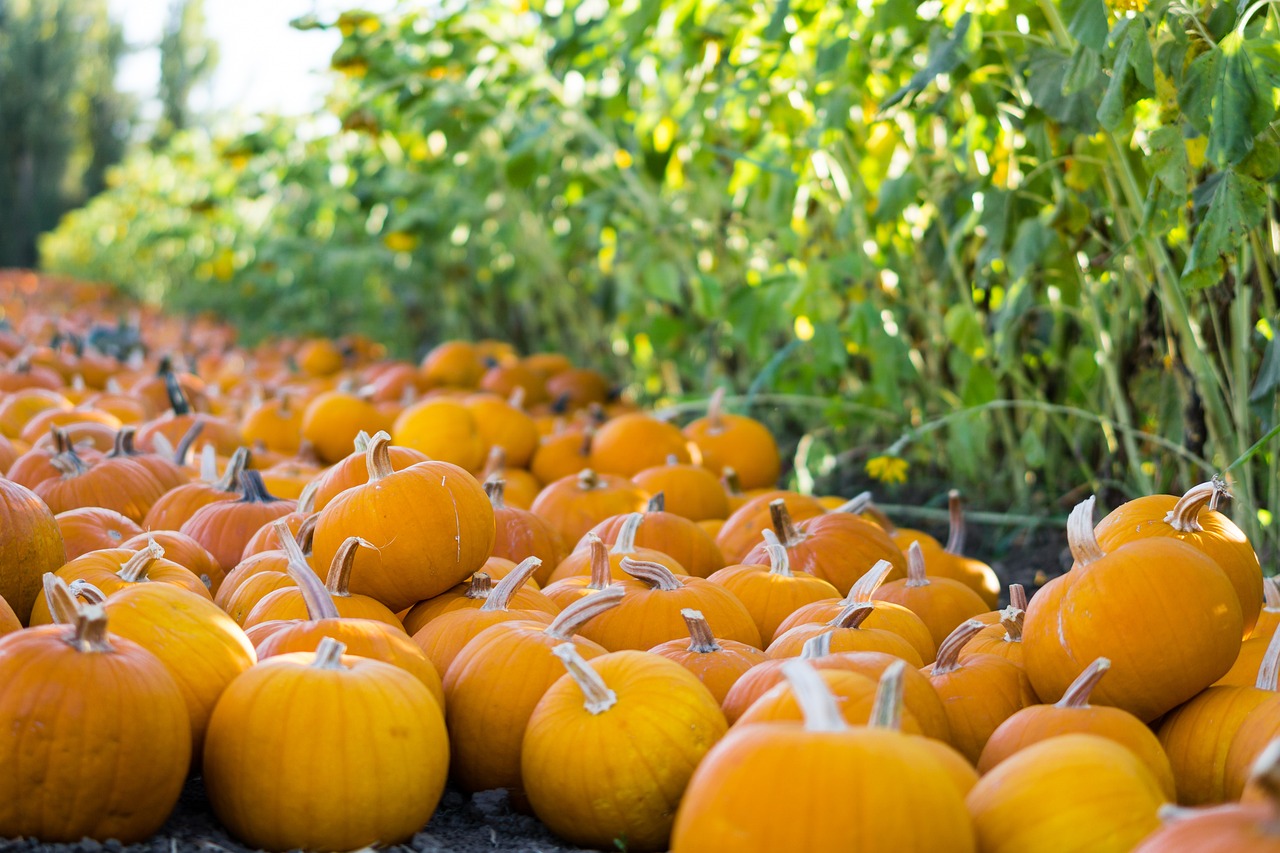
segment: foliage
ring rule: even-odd
[[[551,347],[636,377],[638,391],[653,397],[699,397],[717,382],[807,405],[773,416],[805,434],[796,451],[801,482],[884,452],[980,490],[989,505],[1069,505],[1080,482],[1118,499],[1146,490],[1175,490],[1230,466],[1246,527],[1256,537],[1280,494],[1274,441],[1252,445],[1277,422],[1276,237],[1270,214],[1280,153],[1276,138],[1277,20],[1273,7],[1158,2],[1128,11],[1096,0],[991,0],[979,3],[644,0],[542,0],[517,9],[504,0],[471,0],[385,17],[349,12],[332,24],[345,36],[332,64],[343,74],[330,103],[343,129],[302,139],[275,123],[233,141],[181,136],[171,151],[137,155],[106,196],[68,218],[43,246],[49,267],[142,287],[178,308],[217,310],[255,337],[283,327],[375,331],[406,354],[447,336],[501,336],[528,348]]]
[[[176,132],[186,129],[191,123],[189,100],[192,89],[212,74],[218,59],[217,42],[205,33],[204,0],[171,0],[169,17],[160,41],[160,75],[159,96],[162,112],[153,142],[155,146],[166,141]]]
[[[125,48],[120,27],[108,18],[105,0],[0,0],[0,266],[30,266],[36,262],[36,235],[54,226],[63,213],[103,189],[105,171],[123,156],[133,107],[114,87],[114,74]]]

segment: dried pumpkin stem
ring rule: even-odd
[[[136,431],[136,427],[130,426],[126,426],[118,430],[114,438],[112,451],[108,454],[108,458],[116,458],[134,455],[133,448],[133,438]]]
[[[740,478],[736,470],[730,466],[724,466],[722,469],[722,478],[727,494],[731,497],[742,497],[744,494],[741,484]]]
[[[486,493],[489,498],[492,508],[496,510],[505,509],[505,488],[506,482],[504,478],[496,475],[492,475],[485,480],[483,485]]]
[[[284,551],[288,559],[306,563],[306,555],[302,540],[303,536],[303,530],[307,528],[310,521],[310,531],[314,531],[316,516],[311,516],[302,523],[296,536],[289,528],[287,522],[281,517],[270,522],[280,549]]]
[[[1069,686],[1055,706],[1059,708],[1083,708],[1088,706],[1092,692],[1111,667],[1111,661],[1104,657],[1099,657],[1083,670]]]
[[[238,479],[231,482],[231,489],[222,489],[222,479],[218,473],[216,449],[212,444],[205,444],[201,449],[199,457],[199,478],[202,482],[213,485],[224,491],[233,491]],[[162,435],[158,434],[153,437],[152,444],[156,452],[164,454],[158,445],[158,441],[162,439]]]
[[[1025,615],[1025,611],[1011,606],[1000,611],[1000,622],[1005,631],[1005,642],[1021,642]]]
[[[87,604],[105,604],[106,600],[105,594],[96,586],[89,582],[82,579],[79,579],[72,582],[69,586],[70,592],[76,599],[81,600]]]
[[[820,634],[809,638],[804,644],[800,655],[800,659],[811,660],[826,657],[832,653],[831,647],[833,635],[833,631],[825,631]]]
[[[108,640],[107,629],[107,614],[101,605],[86,604],[80,608],[74,623],[74,629],[68,641],[80,652],[91,653],[102,653],[114,651]]]
[[[690,633],[691,642],[688,651],[704,654],[723,650],[716,640],[709,624],[702,613],[696,609],[684,608],[681,613]]]
[[[682,589],[683,585],[674,573],[664,566],[658,563],[650,561],[634,560],[629,557],[623,557],[620,563],[620,569],[626,574],[647,584],[652,588],[663,591],[672,591]]]
[[[46,603],[54,623],[60,625],[74,625],[80,610],[80,606],[71,590],[63,579],[51,572],[46,572],[42,579]]]
[[[636,539],[639,528],[644,520],[644,513],[634,512],[627,515],[623,521],[612,549],[612,553],[621,554],[633,553],[636,549]]]
[[[781,670],[791,687],[803,715],[805,729],[812,732],[845,732],[849,727],[841,715],[835,697],[817,670],[809,662],[798,660],[788,660],[781,665]]]
[[[229,461],[226,469],[222,476],[214,485],[221,491],[231,493],[238,491],[240,487],[240,477],[248,465],[250,453],[248,447],[239,447],[233,454]],[[205,453],[217,456],[211,445],[206,445]]]
[[[506,453],[504,448],[500,445],[493,445],[489,452],[481,476],[482,480],[495,475],[500,475],[502,471],[506,468]]]
[[[961,624],[949,635],[943,641],[939,648],[933,670],[933,674],[943,674],[957,670],[962,666],[959,656],[960,652],[967,643],[982,630],[987,626],[978,620],[971,619]]]
[[[355,453],[366,454],[370,440],[370,435],[364,430],[359,430],[353,441],[353,449]]]
[[[652,496],[647,503],[645,513],[665,512],[665,492],[661,491]]]
[[[1217,481],[1210,481],[1195,485],[1184,494],[1164,517],[1164,521],[1179,532],[1190,533],[1202,530],[1199,520],[1199,515],[1218,495],[1219,491],[1225,492],[1225,488]]]
[[[315,512],[315,505],[319,489],[319,479],[314,479],[309,482],[304,487],[297,500],[296,509],[297,512],[309,516]]]
[[[624,589],[618,585],[613,585],[571,603],[558,614],[544,631],[550,637],[566,640],[578,631],[586,622],[620,603],[624,596]]]
[[[553,647],[552,651],[562,662],[571,677],[583,693],[585,701],[584,706],[589,713],[597,715],[611,709],[617,702],[617,696],[581,655],[571,641]]]
[[[1280,688],[1278,684],[1280,680],[1280,631],[1276,631],[1269,641],[1260,664],[1255,685],[1257,689],[1275,692]]]
[[[764,529],[762,533],[766,545],[766,549],[770,562],[770,574],[785,577],[795,577],[790,567],[790,560],[789,551],[778,539],[775,533],[769,529]]]
[[[873,602],[857,602],[845,606],[836,617],[826,624],[834,628],[849,629],[857,629],[873,613],[875,608]]]
[[[711,433],[718,433],[724,429],[723,418],[723,406],[726,393],[724,387],[717,387],[708,400],[708,404],[705,417],[707,418]]]
[[[331,637],[324,637],[319,643],[315,651],[315,656],[311,666],[318,669],[335,670],[343,669],[342,657],[346,650],[346,646],[342,642]]]
[[[948,554],[959,555],[963,553],[966,536],[966,528],[963,497],[960,491],[956,489],[951,489],[948,494],[949,524],[949,535],[944,549]]]
[[[1095,536],[1093,519],[1096,501],[1096,496],[1090,496],[1075,507],[1070,513],[1067,524],[1068,547],[1077,566],[1086,566],[1106,556]]]
[[[177,465],[185,465],[189,454],[197,439],[202,435],[205,428],[205,422],[196,419],[190,426],[179,441],[173,451],[172,460]],[[133,437],[130,435],[125,452],[130,455],[136,455],[133,446]]]
[[[769,503],[769,507],[771,519],[775,533],[784,546],[791,547],[806,538],[794,524],[784,500],[780,498]]]
[[[384,431],[380,431],[370,438],[368,446],[365,452],[368,475],[368,482],[372,483],[382,479],[394,473],[394,468],[389,455],[390,435]]]
[[[847,604],[871,601],[874,593],[885,581],[894,568],[893,564],[886,560],[879,560],[852,585],[848,594],[843,600]]]
[[[139,583],[149,581],[148,574],[153,563],[164,556],[164,548],[153,539],[149,538],[147,546],[134,554],[123,563],[117,575],[127,583]]]
[[[908,577],[906,583],[907,587],[915,588],[931,585],[926,573],[925,558],[918,541],[913,541],[906,551]]]
[[[482,571],[478,571],[473,574],[463,595],[464,598],[475,600],[487,600],[491,593],[493,588],[492,580],[490,575]]]
[[[873,497],[871,491],[863,491],[848,501],[836,508],[833,512],[856,515],[861,515],[869,511],[872,505]]]
[[[281,542],[292,541],[298,546],[304,555],[310,555],[313,551],[315,531],[319,520],[319,513],[308,517],[301,522],[296,534],[289,534],[286,524],[286,532]]]
[[[1264,609],[1270,611],[1280,611],[1280,576],[1263,578]]]
[[[335,554],[329,570],[325,585],[330,594],[334,596],[346,597],[350,595],[349,586],[357,552],[360,547],[374,548],[371,542],[356,536],[349,536],[341,543]]]
[[[884,670],[879,679],[868,726],[879,728],[886,728],[900,732],[902,725],[902,715],[904,700],[904,671],[906,667],[905,661],[897,660],[892,663]]]
[[[1028,605],[1028,599],[1026,594],[1025,587],[1021,584],[1011,584],[1009,588],[1009,598],[1010,606],[1026,611]]]
[[[578,473],[577,484],[578,488],[583,491],[590,491],[596,489],[600,484],[600,479],[598,474],[593,469],[585,468]]]
[[[608,546],[595,533],[588,533],[588,539],[590,570],[590,580],[586,588],[597,590],[603,590],[612,584],[612,577]]]
[[[535,556],[529,556],[523,560],[499,582],[480,609],[484,611],[504,611],[509,609],[513,596],[533,575],[542,564],[541,559]]]

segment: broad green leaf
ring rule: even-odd
[[[1148,138],[1152,149],[1148,161],[1153,177],[1175,194],[1186,194],[1191,172],[1182,129],[1174,125],[1164,125],[1151,132]]]
[[[1101,92],[1105,84],[1100,71],[1093,82],[1070,94],[1064,94],[1064,82],[1073,67],[1072,57],[1050,49],[1039,48],[1033,51],[1028,70],[1027,88],[1031,95],[1033,104],[1051,118],[1080,131],[1092,134],[1098,125],[1096,116]]]
[[[1189,68],[1179,95],[1179,101],[1193,125],[1209,138],[1207,157],[1221,167],[1239,163],[1251,150],[1256,135],[1264,130],[1275,114],[1275,106],[1270,88],[1265,91],[1261,88],[1248,45],[1238,31],[1232,31],[1216,47],[1196,58]]]
[[[881,104],[880,109],[885,110],[914,94],[924,90],[941,74],[949,73],[959,66],[971,46],[967,41],[973,17],[967,12],[958,19],[952,31],[940,39],[931,39],[929,59],[924,68],[914,74],[908,82],[891,95]]]
[[[1066,20],[1068,31],[1083,45],[1093,51],[1099,52],[1104,51],[1109,28],[1108,23],[1107,9],[1103,0],[1061,0],[1060,4],[1063,16]]]
[[[1256,180],[1231,170],[1213,174],[1197,192],[1197,200],[1204,204],[1204,211],[1182,274],[1183,285],[1192,288],[1201,288],[1217,283],[1223,275],[1223,262],[1235,254],[1251,229],[1261,224],[1265,215],[1266,195],[1264,186]]]

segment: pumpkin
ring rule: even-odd
[[[303,409],[296,405],[292,394],[283,391],[274,399],[265,400],[250,407],[242,419],[240,427],[242,439],[249,445],[259,443],[268,450],[294,455],[299,449],[301,441]]]
[[[216,501],[199,508],[178,529],[197,541],[213,555],[225,572],[230,572],[239,563],[247,543],[262,525],[296,510],[296,502],[275,497],[267,492],[259,471],[248,470],[241,473],[241,496],[238,500]]]
[[[227,419],[198,411],[201,406],[194,406],[188,399],[187,392],[170,373],[165,379],[165,389],[169,399],[169,411],[139,426],[136,440],[139,447],[159,450],[161,440],[173,447],[179,445],[192,428],[198,424],[201,428],[201,441],[212,444],[220,455],[231,455],[240,444],[240,435],[238,427]]]
[[[273,851],[296,849],[351,850],[379,843],[390,845],[407,840],[428,822],[443,792],[450,757],[441,709],[422,682],[404,670],[382,661],[344,655],[344,644],[326,637],[313,653],[284,654],[265,660],[232,682],[214,710],[205,744],[203,778],[213,812],[232,834],[249,845]],[[318,780],[330,776],[343,784],[316,786]],[[281,775],[280,767],[291,767],[291,774]]]
[[[367,596],[352,594],[349,590],[349,580],[356,552],[361,547],[369,547],[369,543],[357,537],[349,537],[339,548],[327,573],[324,586],[340,615],[347,618],[359,618],[379,621],[402,630],[402,624],[394,613],[376,600]],[[262,597],[245,618],[242,624],[246,629],[266,621],[304,619],[309,609],[298,576],[318,579],[295,541],[283,529],[279,531],[291,566],[295,563],[305,567],[305,572],[289,573],[297,586],[279,588]]]
[[[1068,541],[1076,564],[1067,574],[1045,586],[1029,602],[1023,630],[1025,667],[1037,694],[1046,701],[1055,701],[1085,665],[1098,657],[1109,657],[1114,667],[1093,694],[1094,702],[1126,709],[1148,722],[1195,695],[1226,673],[1239,653],[1242,628],[1239,599],[1229,580],[1213,560],[1193,546],[1166,536],[1134,540],[1105,553],[1093,535],[1092,497],[1074,509],[1068,522]]]
[[[0,807],[0,837],[33,836],[45,842],[77,842],[86,837],[102,841],[113,838],[125,844],[144,841],[158,831],[179,798],[191,758],[191,722],[180,689],[162,662],[135,642],[109,634],[107,617],[100,605],[83,606],[72,625],[47,625],[0,636],[0,729],[7,733],[0,741]]]
[[[505,451],[499,446],[493,446],[489,452],[479,478],[484,482],[494,479],[504,480],[504,501],[515,507],[528,510],[544,486],[536,476],[524,469],[510,467],[507,463]]]
[[[695,523],[682,516],[665,511],[665,495],[659,491],[651,497],[634,533],[634,545],[670,556],[687,574],[705,578],[726,564],[713,538]],[[617,542],[628,515],[620,515],[601,522],[591,530],[608,544]],[[574,547],[579,550],[585,542],[585,538]]]
[[[474,346],[470,342],[458,341],[446,341],[433,348],[424,358],[418,373],[426,387],[438,387],[475,388],[485,370],[484,365]]]
[[[59,513],[55,518],[64,543],[65,561],[70,561],[91,551],[122,547],[124,542],[142,534],[142,528],[116,511],[94,507],[86,507]]]
[[[925,740],[894,730],[890,721],[877,719],[868,727],[848,727],[820,675],[803,661],[788,661],[786,673],[803,712],[804,723],[777,722],[735,727],[699,762],[677,812],[671,840],[671,853],[732,850],[736,853],[825,853],[832,850],[966,853],[975,849],[973,831],[961,793],[947,767]]]
[[[979,595],[963,583],[947,578],[931,578],[927,576],[924,555],[918,543],[912,543],[907,552],[907,579],[890,581],[882,585],[872,593],[872,598],[900,605],[917,614],[928,628],[935,643],[940,645],[959,624],[987,611],[987,605]]]
[[[759,648],[761,641],[753,619],[739,600],[724,588],[701,578],[677,576],[662,564],[623,557],[619,567],[630,577],[614,585],[624,591],[623,601],[618,607],[601,614],[582,629],[581,634],[612,651],[627,649],[645,650],[666,641],[686,636],[687,629],[681,613],[686,607],[702,611],[717,637]]]
[[[340,390],[333,390],[320,393],[309,402],[303,414],[301,432],[302,439],[310,443],[321,460],[330,464],[337,463],[347,455],[357,434],[364,431],[371,434],[387,427],[386,418],[372,403],[357,394]]]
[[[325,470],[316,480],[316,489],[313,509],[318,512],[323,509],[339,494],[349,488],[368,483],[368,470],[367,458],[370,435],[362,431],[353,439],[354,450],[340,461]],[[420,462],[429,461],[430,457],[418,450],[393,444],[387,446],[387,454],[393,470],[400,471]]]
[[[866,725],[871,717],[877,691],[876,681],[861,674],[837,669],[819,670],[819,675],[837,701],[842,716],[850,725]],[[790,683],[784,678],[755,700],[734,725],[743,726],[765,722],[790,721],[803,721],[803,713]],[[921,729],[909,711],[901,712],[896,726],[898,730],[919,735]],[[907,669],[905,662],[900,662],[902,668]]]
[[[392,468],[388,451],[390,437],[382,432],[371,438],[366,455],[369,482],[343,491],[320,512],[315,528],[314,557],[319,565],[330,565],[340,544],[354,534],[372,543],[372,547],[357,554],[350,582],[351,591],[376,598],[395,613],[443,592],[471,576],[489,558],[494,540],[494,512],[482,488],[467,472],[447,462],[423,462],[397,472]]]
[[[633,482],[652,495],[663,494],[665,498],[665,510],[695,522],[713,519],[726,519],[730,513],[728,497],[717,476],[701,465],[679,462],[677,457],[669,456],[664,464],[641,470],[632,477]]]
[[[563,542],[577,542],[598,523],[613,516],[643,511],[650,496],[628,479],[619,476],[597,473],[591,469],[584,469],[579,473],[548,483],[529,509],[558,532]]]
[[[60,578],[51,573],[45,575],[44,592],[48,601],[63,600],[53,608],[55,613],[70,613],[73,620],[76,606],[73,596],[78,595],[102,606],[110,622],[112,636],[126,637],[153,654],[164,664],[180,690],[189,715],[193,759],[199,760],[205,732],[215,704],[228,683],[258,661],[253,647],[244,633],[224,612],[209,600],[172,584],[159,583],[135,584],[120,588],[108,597],[86,581],[76,581],[70,587]],[[67,624],[66,619],[54,619],[60,624]]]
[[[784,499],[776,499],[769,504],[773,532],[782,546],[788,550],[792,570],[805,572],[828,581],[843,595],[870,568],[881,560],[888,561],[894,568],[889,579],[906,578],[907,559],[885,532],[876,525],[848,512],[836,511],[815,516],[797,525],[792,520]],[[758,563],[765,559],[767,544],[758,542],[742,560],[746,563]]]
[[[539,516],[528,510],[506,505],[505,500],[505,479],[491,478],[485,480],[484,487],[493,508],[495,523],[495,536],[492,556],[514,560],[521,560],[528,556],[536,556],[542,561],[535,578],[540,586],[545,585],[551,573],[567,553],[559,533]]]
[[[1243,636],[1248,637],[1258,620],[1264,597],[1262,571],[1256,554],[1241,529],[1226,516],[1213,508],[1226,490],[1218,480],[1193,486],[1184,496],[1161,495],[1147,496],[1130,501],[1115,509],[1097,524],[1095,534],[1102,551],[1109,552],[1125,544],[1152,537],[1169,537],[1193,546],[1212,559],[1229,579],[1238,597],[1243,621]]]
[[[185,469],[172,460],[155,453],[148,453],[137,450],[134,444],[135,428],[126,426],[117,432],[112,450],[105,459],[127,458],[132,460],[147,470],[162,487],[163,493],[190,482],[191,478]],[[182,453],[186,450],[185,446],[180,446],[176,452]]]
[[[769,565],[741,564],[720,569],[709,576],[707,581],[723,586],[742,602],[753,618],[763,640],[769,641],[774,638],[779,625],[801,607],[818,601],[839,599],[839,591],[824,579],[805,573],[796,573],[791,570],[789,551],[778,542],[770,542],[767,547]]]
[[[575,476],[590,466],[590,449],[596,430],[594,424],[583,427],[565,429],[543,437],[530,462],[530,471],[540,482],[549,484],[561,479]]]
[[[606,533],[612,541],[612,547],[607,550],[611,576],[617,580],[624,580],[629,577],[621,568],[621,560],[628,557],[634,560],[645,560],[661,564],[674,574],[688,576],[688,572],[682,564],[666,552],[649,547],[639,547],[636,540],[646,518],[650,514],[637,512],[615,517],[619,524],[613,525],[614,519],[606,520],[586,534],[572,553],[565,557],[547,579],[552,584],[569,578],[590,574],[593,570],[593,537],[607,543]]]
[[[297,541],[301,541],[300,531],[305,524],[313,528],[316,520],[314,504],[317,485],[313,482],[306,487],[299,497],[294,511],[268,522],[258,529],[248,541],[241,555],[241,562],[254,554],[283,547],[277,533],[276,522],[283,522],[286,526],[290,537]]]
[[[487,449],[476,422],[468,408],[460,401],[436,397],[424,400],[405,409],[396,420],[391,431],[395,444],[419,451],[434,459],[452,463],[468,471],[478,471],[484,463]]]
[[[782,500],[788,517],[794,521],[800,521],[823,514],[827,511],[817,499],[791,492],[769,491],[748,499],[729,516],[715,540],[728,564],[746,562],[746,557],[761,540],[761,530],[772,527],[773,516],[779,512],[773,508],[773,501]]]
[[[1013,755],[1031,745],[1063,734],[1074,733],[1092,734],[1111,739],[1127,748],[1144,763],[1158,782],[1166,797],[1173,798],[1175,791],[1174,772],[1164,748],[1150,729],[1130,713],[1117,708],[1089,704],[1090,694],[1112,666],[1107,658],[1099,658],[1083,670],[1060,700],[1052,705],[1034,704],[1017,711],[997,727],[988,740],[977,762],[979,771],[985,774]]]
[[[630,478],[644,469],[664,463],[671,455],[684,464],[691,461],[686,439],[676,426],[643,413],[628,413],[611,419],[598,428],[591,444],[590,467],[598,472]]]
[[[939,647],[937,661],[925,670],[946,709],[951,736],[950,743],[972,763],[977,763],[989,739],[999,726],[1015,713],[1039,701],[1022,667],[1003,657],[992,655],[975,655],[961,660],[960,651],[984,626],[974,619],[961,624]]]
[[[769,430],[757,420],[743,415],[728,414],[723,411],[724,388],[715,391],[709,400],[706,415],[688,424],[684,429],[684,436],[698,448],[703,466],[717,475],[721,475],[727,466],[733,468],[743,489],[774,488],[781,474],[781,461],[777,444]],[[736,561],[737,557],[725,556]]]
[[[865,624],[874,611],[874,606],[866,601],[847,605],[840,613],[827,623],[807,623],[798,625],[781,634],[768,645],[766,652],[770,658],[798,657],[807,641],[823,633],[833,632],[831,649],[835,651],[879,651],[899,657],[919,668],[924,663],[915,647],[907,640],[893,631],[876,628],[869,628]]]
[[[540,405],[549,399],[544,377],[520,362],[493,364],[480,379],[479,388],[501,398],[507,398],[519,393],[530,406]]]
[[[413,634],[438,617],[455,610],[482,608],[496,589],[491,576],[486,571],[479,571],[467,581],[440,595],[419,603],[409,610],[403,621],[406,632]],[[524,610],[539,610],[553,616],[560,612],[561,607],[541,592],[529,586],[539,566],[537,558],[528,558],[498,579],[500,587],[502,581],[511,578],[503,593],[505,598],[501,609]]]
[[[999,621],[993,624],[984,623],[984,628],[965,644],[960,653],[962,659],[978,654],[992,654],[1009,659],[1012,662],[1021,666],[1023,662],[1022,645],[1022,629],[1026,612],[1011,606],[1003,610]],[[980,622],[985,620],[975,619]]]
[[[674,661],[689,670],[709,690],[719,706],[737,679],[752,667],[769,659],[760,650],[743,643],[726,640],[717,640],[702,613],[692,609],[684,609],[681,614],[687,625],[689,637],[665,642],[651,648],[650,652]]]
[[[581,408],[593,404],[602,405],[610,399],[612,390],[607,379],[597,371],[587,368],[573,368],[561,371],[546,378],[546,388],[548,395],[569,410]]]
[[[0,478],[0,599],[5,601],[21,624],[28,624],[33,606],[41,592],[41,578],[45,572],[56,570],[68,559],[65,553],[63,537],[59,521],[35,493],[19,484]]]
[[[165,492],[165,487],[142,465],[126,457],[118,457],[89,465],[71,447],[50,459],[61,475],[36,484],[34,490],[55,514],[83,507],[99,507],[116,510],[134,522],[141,522],[150,508]]]
[[[233,454],[227,464],[224,474],[212,482],[201,479],[173,489],[167,492],[153,504],[143,521],[143,526],[147,529],[177,530],[201,508],[211,503],[237,500],[240,496],[240,479],[249,462],[249,450],[240,447]]]
[[[556,646],[572,641],[582,656],[590,659],[606,653],[605,648],[574,634],[585,624],[618,604],[624,593],[613,586],[570,605],[549,625],[525,621],[512,621],[488,626],[463,647],[444,675],[448,729],[454,765],[451,772],[462,790],[470,792],[499,788],[521,791],[521,747],[527,723],[543,694],[563,675],[563,666],[551,651]]]
[[[1169,757],[1177,783],[1178,803],[1185,805],[1201,805],[1221,803],[1227,800],[1226,779],[1228,756],[1237,735],[1246,721],[1257,711],[1260,717],[1266,717],[1265,706],[1275,706],[1277,698],[1277,679],[1280,674],[1280,635],[1274,635],[1256,674],[1255,684],[1248,686],[1216,686],[1208,688],[1164,716],[1157,731],[1161,744]]]
[[[73,408],[72,403],[62,394],[55,390],[40,388],[29,388],[4,394],[0,399],[0,434],[11,439],[19,438],[24,427],[33,417],[46,410],[55,410],[66,411]]]
[[[608,587],[613,583],[613,555],[608,547],[599,537],[589,533],[586,538],[590,570],[588,575],[578,574],[549,583],[542,592],[559,606],[563,607],[576,600]],[[619,564],[622,556],[618,556]]]
[[[986,774],[968,794],[967,803],[977,833],[979,848],[986,853],[1031,853],[1069,851],[1096,853],[1126,853],[1160,824],[1156,813],[1165,798],[1159,784],[1148,768],[1132,752],[1110,739],[1091,734],[1066,734],[1036,743],[1012,756]]]
[[[493,394],[477,394],[466,398],[463,403],[472,416],[479,436],[488,454],[493,450],[500,450],[504,459],[504,464],[519,469],[527,468],[538,445],[540,438],[536,423],[523,409],[524,389],[517,389],[507,398]]]
[[[522,744],[521,764],[524,789],[535,814],[557,835],[577,845],[602,848],[623,837],[628,850],[653,851],[666,850],[675,812],[690,777],[703,756],[727,731],[723,714],[706,688],[685,668],[667,659],[635,651],[615,652],[586,661],[571,642],[552,649],[568,672],[546,691],[530,718]]]
[[[20,630],[23,626],[13,609],[1,595],[0,597],[0,636]]]

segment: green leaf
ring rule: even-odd
[[[674,303],[681,303],[682,297],[679,272],[674,264],[669,261],[646,264],[642,274],[643,285],[647,296],[653,299]]]
[[[1174,125],[1164,125],[1149,133],[1149,141],[1152,150],[1148,159],[1153,177],[1174,193],[1180,195],[1186,194],[1191,173],[1185,141],[1181,128]]]
[[[1183,285],[1192,288],[1201,288],[1217,283],[1223,275],[1223,263],[1236,252],[1250,230],[1260,224],[1265,216],[1266,204],[1266,190],[1259,181],[1231,170],[1212,175],[1196,192],[1197,207],[1207,198],[1207,207],[1197,230],[1182,276]]]
[[[1113,32],[1110,41],[1115,53],[1111,62],[1110,79],[1097,114],[1100,125],[1109,130],[1116,130],[1122,122],[1130,99],[1124,95],[1131,71],[1138,82],[1150,90],[1154,88],[1154,64],[1144,18],[1123,19]]]
[[[875,217],[878,222],[896,221],[907,207],[916,200],[922,188],[922,182],[914,172],[907,172],[896,178],[887,179],[881,184]]]
[[[1256,136],[1265,129],[1275,114],[1275,107],[1270,91],[1262,91],[1249,46],[1238,31],[1232,31],[1213,49],[1196,58],[1189,68],[1179,93],[1180,104],[1194,126],[1209,138],[1206,156],[1221,168],[1240,162],[1251,150]]]
[[[1249,396],[1249,403],[1260,403],[1280,387],[1280,348],[1277,344],[1277,338],[1272,338],[1267,344],[1259,370]]]
[[[790,0],[778,0],[773,15],[763,35],[764,40],[777,41],[781,39],[785,33],[785,20],[790,12]]]
[[[1104,50],[1109,29],[1106,6],[1103,0],[1063,0],[1060,4],[1063,16],[1066,20],[1068,31],[1083,45],[1096,52]]]
[[[1034,105],[1051,118],[1061,123],[1090,134],[1096,131],[1099,93],[1104,87],[1100,69],[1094,81],[1071,93],[1064,92],[1064,82],[1074,65],[1072,57],[1054,50],[1040,48],[1033,51],[1028,70],[1027,86]]]
[[[972,17],[970,13],[965,13],[957,21],[949,35],[941,39],[930,38],[929,59],[925,66],[914,74],[907,83],[887,98],[879,107],[882,111],[891,107],[909,96],[924,90],[941,74],[949,73],[959,66],[964,59],[968,49],[966,37],[969,33]]]

